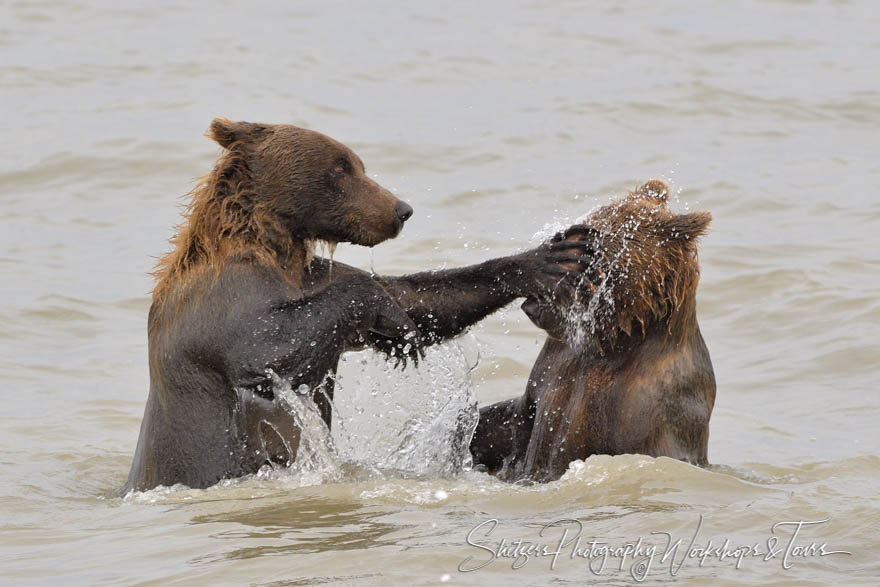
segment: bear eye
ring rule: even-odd
[[[340,175],[344,173],[351,173],[351,166],[349,162],[345,159],[339,159],[334,167],[333,172],[336,175]]]

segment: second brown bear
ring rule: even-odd
[[[706,466],[710,416],[714,405],[716,385],[710,357],[696,320],[696,292],[699,276],[696,241],[705,231],[712,218],[708,211],[676,215],[665,206],[670,186],[661,180],[650,180],[625,198],[597,209],[585,222],[597,230],[593,237],[597,254],[592,275],[580,286],[581,302],[567,308],[531,297],[522,306],[532,321],[549,335],[530,375],[525,395],[482,408],[471,448],[475,463],[504,479],[546,481],[561,477],[571,461],[597,454],[613,455],[631,453],[669,457]]]

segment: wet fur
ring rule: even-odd
[[[715,396],[715,380],[710,358],[696,320],[696,292],[699,276],[696,239],[703,234],[712,217],[706,212],[677,215],[666,209],[667,184],[657,179],[645,184],[625,198],[602,207],[588,217],[587,222],[598,231],[595,237],[598,254],[581,289],[580,312],[612,282],[611,303],[599,296],[584,340],[575,341],[566,314],[570,309],[532,298],[522,305],[532,321],[549,334],[530,375],[525,395],[483,408],[471,448],[476,463],[506,479],[553,480],[564,474],[570,461],[596,454],[641,454],[670,457],[706,466],[710,418]]]
[[[150,389],[131,471],[122,492],[179,484],[201,489],[228,478],[257,472],[263,465],[284,466],[295,460],[301,433],[281,398],[274,396],[273,375],[286,380],[294,390],[307,387],[329,428],[332,416],[333,376],[342,353],[369,345],[396,359],[417,360],[423,347],[448,339],[518,297],[548,295],[572,272],[553,260],[554,248],[548,246],[464,268],[393,277],[373,276],[359,269],[313,257],[315,241],[346,242],[371,246],[398,235],[403,225],[398,198],[366,176],[362,161],[345,146],[319,133],[286,125],[269,125],[216,119],[208,134],[224,148],[214,169],[198,183],[169,252],[159,263],[148,322]]]

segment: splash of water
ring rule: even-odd
[[[617,288],[629,280],[631,268],[630,259],[633,243],[633,237],[637,234],[642,222],[640,218],[632,216],[620,225],[615,232],[601,235],[598,245],[600,250],[617,249],[616,253],[610,258],[604,259],[603,274],[600,280],[591,287],[586,283],[587,279],[586,275],[581,278],[576,287],[581,291],[591,291],[591,295],[586,297],[578,296],[573,303],[562,309],[567,339],[573,347],[580,348],[609,328],[615,328],[614,318],[618,309],[617,304],[620,297]],[[542,242],[571,225],[564,219],[555,219],[533,235],[531,242]],[[596,205],[588,212],[575,220],[575,224],[590,224],[590,217],[600,207]],[[619,247],[603,247],[603,243],[609,243],[613,241],[619,242]],[[623,205],[623,200],[616,205]]]
[[[291,474],[300,476],[318,475],[323,481],[338,480],[343,476],[334,441],[329,430],[312,398],[312,393],[323,393],[326,380],[313,391],[304,385],[294,391],[289,381],[282,378],[270,369],[267,372],[272,382],[273,391],[277,400],[292,416],[301,433],[300,441],[294,461],[288,469]]]
[[[393,370],[386,360],[372,351],[365,351],[343,358],[337,379],[333,432],[341,456],[344,460],[369,467],[375,472],[417,477],[454,475],[471,467],[469,444],[478,420],[478,409],[470,374],[480,361],[475,340],[470,336],[439,347],[430,348],[417,369],[410,365],[405,371]]]
[[[616,310],[616,289],[620,283],[627,280],[629,273],[630,237],[636,233],[640,224],[638,220],[633,219],[620,227],[616,233],[603,236],[598,243],[601,249],[603,239],[619,240],[622,244],[616,254],[607,261],[604,274],[585,304],[582,299],[577,300],[566,309],[565,316],[566,335],[573,346],[581,347],[588,339],[592,339],[607,328],[613,327],[613,320]],[[586,275],[577,286],[583,290]]]

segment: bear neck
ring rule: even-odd
[[[618,328],[616,322],[607,324],[577,341],[561,330],[555,333],[549,331],[545,349],[568,356],[574,361],[584,361],[588,364],[604,363],[608,365],[613,365],[628,360],[643,347],[648,346],[664,349],[673,349],[687,342],[691,334],[696,331],[696,306],[695,295],[688,295],[675,309],[670,308],[662,317],[645,316],[641,321],[631,316],[632,323],[627,331]]]
[[[212,171],[201,179],[191,194],[191,200],[177,233],[171,240],[173,249],[161,259],[154,273],[157,281],[153,296],[162,298],[176,278],[196,267],[208,266],[219,272],[229,259],[248,260],[279,269],[286,280],[295,286],[299,286],[305,269],[310,262],[314,251],[314,242],[293,238],[283,221],[260,198],[244,153],[233,150],[225,153]]]
[[[688,296],[678,307],[672,308],[659,318],[646,317],[644,322],[635,321],[630,332],[618,332],[616,337],[609,340],[594,340],[600,359],[612,363],[630,359],[634,355],[639,353],[640,349],[649,347],[664,350],[673,350],[686,343],[691,333],[695,331],[696,321],[696,296]]]
[[[695,315],[695,305],[696,291],[699,279],[699,267],[694,243],[668,243],[662,256],[652,255],[643,260],[634,261],[619,271],[623,278],[612,288],[614,300],[612,305],[604,304],[607,311],[596,311],[597,321],[595,332],[596,341],[603,349],[630,348],[648,336],[650,332],[663,332],[665,337],[676,340],[687,333],[688,326]]]

